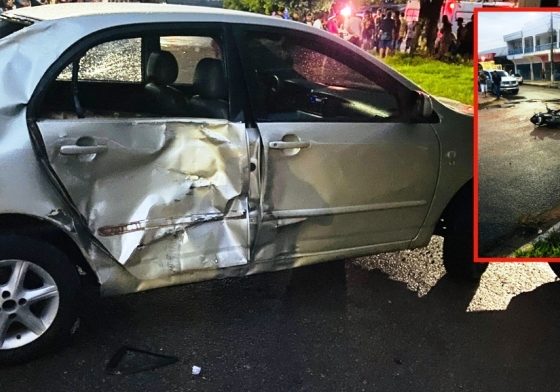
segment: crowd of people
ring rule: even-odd
[[[329,12],[319,11],[315,13],[307,12],[301,16],[296,12],[289,14],[285,9],[283,13],[273,10],[271,15],[305,23],[316,28],[322,29],[339,36],[366,50],[374,50],[383,57],[396,51],[410,51],[416,32],[416,22],[407,23],[403,14],[395,11],[378,9],[375,14],[368,10],[364,11],[363,18],[356,15],[344,15],[333,10]]]
[[[405,19],[405,14],[394,10],[385,10],[380,8],[373,12],[367,9],[361,17],[354,15],[344,15],[339,11],[331,10],[331,12],[319,11],[315,13],[305,12],[301,14],[297,12],[290,13],[286,7],[282,13],[275,8],[270,15],[277,17],[302,22],[314,27],[325,30],[339,36],[368,51],[372,50],[382,57],[398,52],[414,52],[419,41],[417,37],[422,39],[422,34],[419,30],[417,21]],[[473,30],[472,20],[465,24],[463,18],[457,18],[457,31],[453,33],[452,25],[447,16],[443,16],[437,35],[437,39],[435,43],[434,55],[439,59],[444,59],[449,56],[458,55],[465,58],[472,58]]]
[[[362,28],[361,35],[362,39],[361,46],[364,50],[374,50],[383,57],[396,51],[410,51],[412,47],[416,33],[416,21],[407,22],[403,13],[394,12],[389,10],[384,13],[380,8],[375,14],[368,10],[364,14],[362,21]]]
[[[441,28],[438,33],[438,39],[436,40],[435,51],[436,58],[443,59],[450,54],[457,54],[465,57],[472,58],[473,42],[473,35],[474,33],[472,20],[465,24],[464,23],[464,19],[460,17],[456,19],[458,25],[456,35],[452,33],[452,25],[447,16],[443,15],[442,19]]]

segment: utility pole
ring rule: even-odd
[[[555,43],[554,39],[553,18],[553,14],[551,11],[550,16],[550,79],[552,84],[554,81],[554,57],[553,59],[554,52],[553,48]]]

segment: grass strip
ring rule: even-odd
[[[455,63],[448,63],[417,55],[413,57],[406,54],[397,53],[381,60],[417,84],[433,96],[440,96],[456,100],[469,105],[473,105],[473,66],[471,62]]]
[[[534,244],[530,244],[523,247],[515,251],[514,254],[515,257],[525,257],[529,258],[548,257],[560,257],[560,231],[552,231],[546,238],[537,240]]]

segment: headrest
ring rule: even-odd
[[[168,85],[174,83],[178,75],[178,65],[176,60],[172,53],[165,51],[161,51],[159,52],[152,52],[148,59],[146,72],[148,81],[160,84]]]
[[[203,98],[212,99],[227,99],[227,87],[224,74],[223,64],[221,60],[209,58],[203,58],[198,63],[195,70],[193,83],[194,91]]]

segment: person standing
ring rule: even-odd
[[[463,48],[462,53],[466,58],[472,58],[473,52],[473,41],[474,35],[472,17],[471,19],[465,26],[461,40],[461,47]]]
[[[416,37],[416,26],[417,22],[416,21],[412,21],[408,23],[407,28],[406,37],[405,50],[405,54],[408,50],[409,53],[413,52],[413,48],[412,47],[414,43],[414,41]]]
[[[383,19],[384,15],[382,14],[382,10],[378,7],[376,14],[373,18],[374,22],[374,26],[372,40],[372,48],[375,48],[377,54],[379,54],[379,30],[381,22]]]
[[[493,87],[495,95],[496,95],[496,99],[500,99],[501,95],[501,75],[496,69],[492,74]]]
[[[336,13],[332,13],[330,17],[329,16],[326,22],[326,30],[331,33],[335,35],[339,36],[339,24],[338,22]]]
[[[442,33],[442,34],[447,32],[451,33],[452,31],[452,24],[450,23],[448,18],[445,14],[442,18],[442,27],[440,32]]]
[[[312,16],[311,12],[308,12],[305,17],[305,23],[310,26],[313,26],[313,14]]]
[[[436,42],[436,58],[442,59],[446,56],[450,49],[454,41],[454,37],[452,33],[452,26],[445,14],[442,19],[442,23],[443,25],[440,31],[439,37]]]
[[[465,26],[463,24],[464,20],[462,17],[458,17],[460,18],[457,18],[457,25],[458,25],[456,37],[457,37],[457,43],[458,47],[460,46],[462,41],[465,30]]]
[[[487,77],[486,73],[482,70],[481,69],[478,73],[478,76],[479,90],[481,94],[483,93],[485,98],[487,95]]]
[[[362,37],[362,49],[367,50],[373,49],[372,42],[374,31],[375,26],[372,14],[370,10],[367,10],[365,13],[361,23]]]
[[[398,12],[394,12],[392,18],[394,22],[395,28],[394,26],[393,41],[391,45],[391,53],[393,53],[398,50],[398,39],[400,30],[401,22]]]
[[[363,19],[362,19],[356,15],[351,15],[343,19],[343,32],[345,39],[356,46],[361,47],[362,39],[362,23]]]
[[[397,51],[401,51],[403,41],[404,41],[407,34],[407,22],[404,13],[400,13],[400,27],[398,35],[397,46]]]
[[[315,16],[315,20],[312,25],[314,27],[319,29],[324,30],[323,21],[323,15],[324,15],[322,11],[318,11]]]
[[[388,10],[385,16],[381,21],[379,28],[379,45],[381,57],[384,58],[388,52],[390,52],[394,38],[395,26],[395,20],[392,19],[392,12]]]

